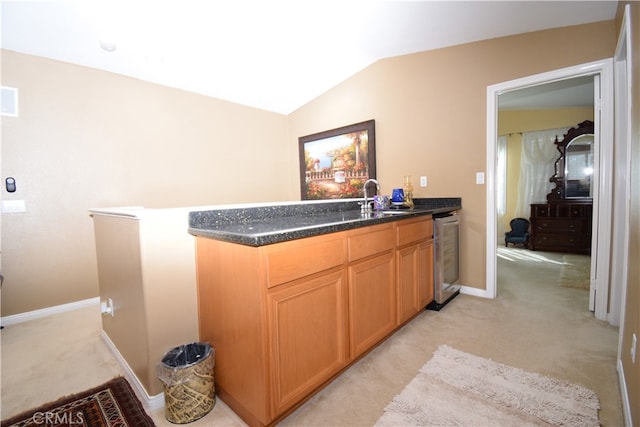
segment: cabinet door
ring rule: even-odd
[[[398,324],[403,323],[419,311],[418,300],[418,285],[420,274],[420,245],[412,245],[397,250],[397,274],[398,296]]]
[[[434,252],[434,244],[433,240],[429,240],[419,245],[419,260],[418,273],[419,271],[418,284],[419,310],[427,306],[434,298],[434,272],[433,268]]]
[[[351,359],[355,358],[384,338],[396,328],[396,299],[394,273],[394,258],[393,251],[389,251],[383,254],[349,266],[349,285],[350,339]]]
[[[299,401],[343,368],[348,363],[347,342],[347,328],[346,283],[344,269],[340,268],[324,275],[297,281],[276,288],[268,294],[268,310],[273,388],[273,407],[275,417]]]
[[[418,244],[405,247],[397,250],[397,272],[398,294],[398,324],[405,322],[417,313],[433,300],[434,289],[433,286],[433,240],[429,240]]]

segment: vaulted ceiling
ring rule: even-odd
[[[95,68],[279,113],[288,114],[379,59],[525,32],[614,19],[617,1],[464,1],[314,0],[182,0],[166,1],[160,0],[8,1],[2,0],[2,48]]]

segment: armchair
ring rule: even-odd
[[[508,246],[508,243],[519,244],[523,244],[525,248],[528,248],[529,240],[529,226],[530,224],[528,220],[523,218],[513,218],[510,222],[511,231],[505,233],[505,246]]]

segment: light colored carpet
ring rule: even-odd
[[[546,424],[581,427],[590,426],[599,426],[598,415],[599,405],[597,395],[592,391],[578,385],[528,372],[441,345],[431,360],[420,369],[419,373],[385,409],[385,414],[377,421],[376,426],[485,425],[517,425],[521,426]]]
[[[576,254],[568,254],[557,252],[553,252],[531,251],[527,249],[499,247],[497,252],[499,259],[510,261],[514,261],[521,265],[527,265],[534,268],[543,274],[558,272],[556,284],[562,287],[577,289],[589,290],[590,286],[590,275],[591,259],[590,255]]]

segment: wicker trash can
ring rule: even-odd
[[[183,424],[191,422],[201,418],[211,411],[215,405],[214,369],[215,361],[214,350],[208,343],[198,342],[176,347],[165,354],[158,368],[158,378],[164,384],[165,414],[166,419],[172,423]]]

